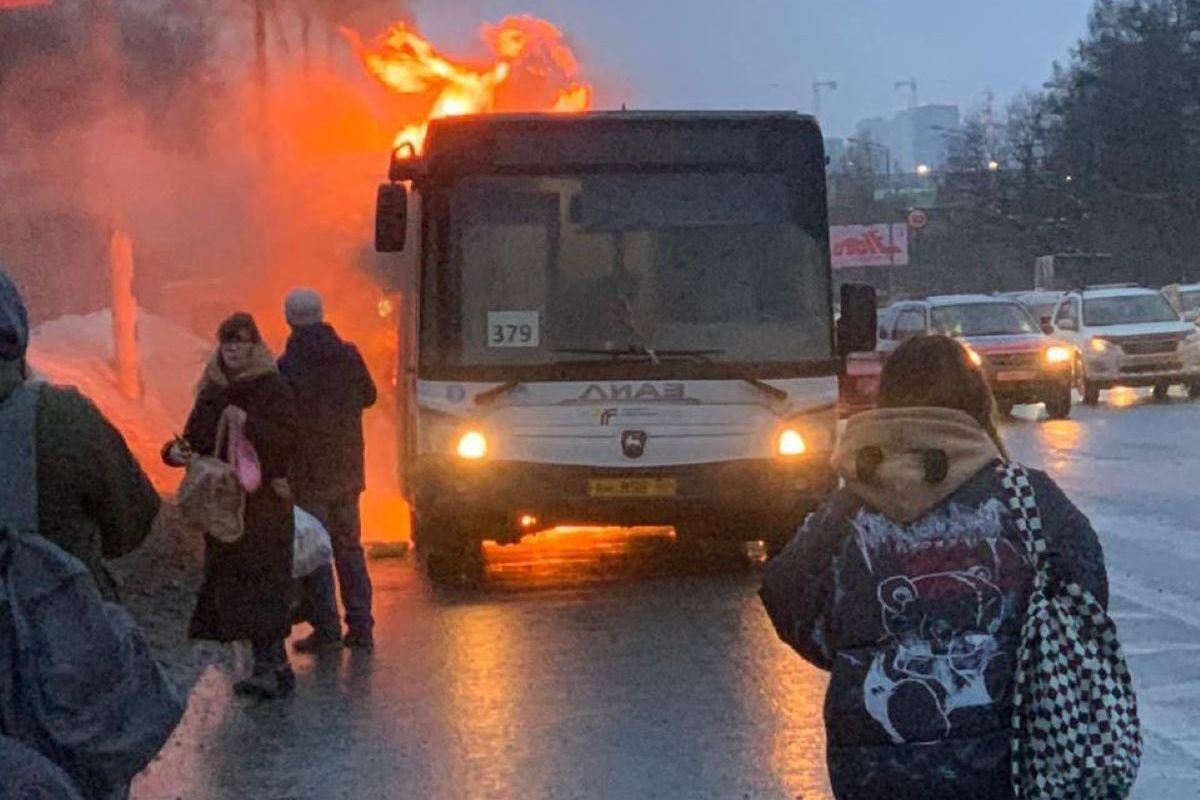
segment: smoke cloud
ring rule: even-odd
[[[24,289],[34,324],[70,313],[88,313],[108,306],[108,242],[116,230],[133,240],[138,303],[210,340],[221,317],[234,310],[250,310],[276,348],[286,336],[281,303],[288,289],[304,284],[323,293],[330,322],[359,344],[385,394],[380,408],[389,409],[396,323],[382,288],[372,277],[371,237],[374,187],[383,178],[396,124],[395,98],[367,77],[337,30],[348,25],[369,36],[410,13],[407,6],[391,2],[264,2],[258,16],[254,0],[59,0],[51,5],[0,11],[0,251],[0,258]],[[395,438],[384,411],[368,420],[373,482],[391,498]]]

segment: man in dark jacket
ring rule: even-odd
[[[365,487],[362,412],[376,403],[376,388],[357,348],[341,339],[324,319],[321,297],[312,290],[298,289],[288,294],[284,311],[292,332],[279,363],[280,372],[295,394],[300,430],[290,481],[298,504],[322,521],[330,533],[342,603],[345,609],[346,637],[342,638],[333,588],[333,567],[325,567],[301,581],[302,607],[314,633],[294,645],[298,652],[319,652],[345,646],[373,648],[372,587],[361,542],[359,498]]]
[[[134,551],[149,535],[161,501],[121,436],[90,401],[73,388],[44,385],[31,380],[25,357],[29,334],[27,312],[14,284],[0,269],[0,522],[17,530],[37,532],[83,562],[95,578],[103,597],[116,600],[116,586],[102,562]]]
[[[835,796],[841,800],[888,798],[1011,800],[1010,722],[1014,665],[1033,577],[997,470],[1003,455],[986,431],[965,412],[938,407],[875,410],[852,418],[833,461],[845,483],[806,523],[790,544],[767,568],[761,597],[779,635],[806,660],[831,674],[825,705],[828,765]],[[1050,564],[1061,579],[1078,582],[1107,605],[1107,582],[1101,547],[1088,520],[1043,472],[1029,471],[1048,540]]]

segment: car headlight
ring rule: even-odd
[[[1046,349],[1045,354],[1045,358],[1048,364],[1057,365],[1068,363],[1071,359],[1071,352],[1069,348],[1062,346],[1051,346]]]
[[[488,453],[488,443],[486,437],[478,431],[471,430],[463,434],[458,441],[456,449],[457,455],[464,460],[480,460],[486,457]]]
[[[808,448],[807,443],[801,433],[793,428],[786,428],[779,434],[776,445],[776,451],[779,456],[789,457],[800,456],[807,452]]]
[[[1089,343],[1089,348],[1093,353],[1100,354],[1111,352],[1115,346],[1110,342],[1104,339],[1097,337],[1093,337]]]

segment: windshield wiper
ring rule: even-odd
[[[654,364],[659,364],[659,352],[644,346],[631,345],[625,348],[558,348],[551,351],[556,354],[610,356],[614,361],[619,360],[623,357],[648,358]]]
[[[475,396],[474,401],[476,405],[489,405],[494,402],[502,396],[518,388],[521,384],[520,380],[512,379],[490,389],[483,391]]]
[[[771,398],[780,402],[786,401],[789,397],[788,392],[753,376],[738,371],[736,378]],[[674,350],[672,351],[658,351],[661,357],[667,359],[693,359],[709,365],[719,365],[711,356],[722,354],[724,350]]]
[[[618,360],[623,357],[637,357],[648,358],[656,364],[661,361],[682,360],[698,361],[707,365],[729,367],[714,360],[713,356],[724,354],[726,351],[718,349],[674,350],[653,350],[644,347],[632,346],[628,348],[597,349],[589,348],[563,348],[552,351],[556,353],[583,355],[606,355]],[[738,372],[736,378],[776,401],[783,402],[789,398],[788,392],[745,373]]]

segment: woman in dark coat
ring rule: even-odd
[[[761,596],[779,635],[804,658],[831,675],[824,706],[828,763],[834,794],[840,800],[887,798],[894,800],[1012,800],[1010,746],[1014,664],[1033,579],[998,469],[1008,458],[995,425],[995,404],[985,376],[960,344],[946,337],[921,337],[906,342],[888,358],[881,378],[879,409],[850,419],[833,461],[845,483],[813,515],[766,572]],[[1028,469],[1044,525],[1050,566],[1062,579],[1079,583],[1106,605],[1107,581],[1101,547],[1089,522],[1045,473]]]
[[[206,535],[204,577],[190,626],[191,638],[228,642],[249,639],[254,651],[253,675],[234,686],[237,693],[272,698],[291,693],[295,682],[284,644],[290,630],[294,525],[292,497],[287,481],[287,464],[294,443],[296,424],[293,398],[250,315],[238,312],[224,322],[218,332],[220,346],[207,367],[181,441],[169,443],[163,452],[167,463],[181,467],[193,453],[214,456],[217,446],[216,437],[221,420],[242,422],[247,439],[254,446],[262,466],[262,486],[246,498],[244,535],[237,541],[227,544]]]

